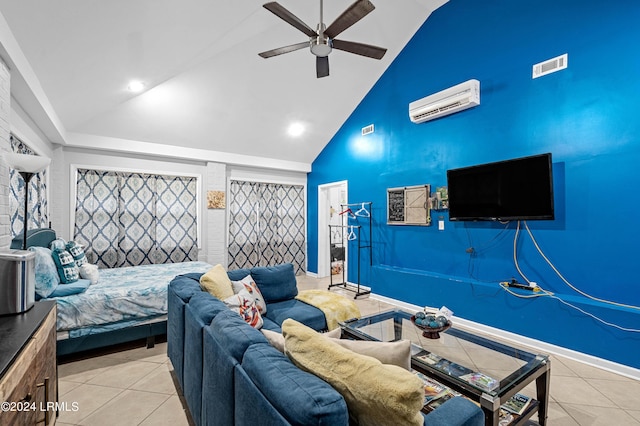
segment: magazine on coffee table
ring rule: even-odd
[[[499,381],[479,372],[475,372],[460,376],[460,379],[465,380],[470,383],[483,389],[489,391],[496,389],[499,385]]]
[[[501,405],[501,408],[515,414],[521,415],[527,408],[531,402],[532,398],[522,394],[517,393],[508,400],[508,401]]]
[[[449,390],[446,386],[436,381],[417,371],[413,370],[412,372],[419,378],[423,381],[424,393],[424,401],[423,405],[426,405],[435,400],[445,395]]]

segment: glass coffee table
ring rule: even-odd
[[[540,426],[545,426],[547,417],[550,373],[550,361],[547,355],[535,354],[478,336],[454,326],[440,333],[440,338],[435,339],[424,337],[421,330],[410,321],[411,314],[400,310],[393,310],[358,319],[349,320],[341,324],[343,336],[360,340],[381,341],[412,340],[412,368],[434,379],[478,403],[484,412],[486,425],[498,426],[500,419],[500,406],[528,385],[535,381],[535,397],[522,414],[514,417],[510,425],[522,425],[537,411]],[[473,378],[480,379],[473,383]]]

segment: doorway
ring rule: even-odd
[[[341,205],[348,203],[348,181],[339,181],[318,186],[318,269],[317,274],[318,278],[328,277],[332,271],[330,251],[330,242],[336,242],[336,236],[331,237],[329,225],[344,226],[343,218],[340,214]],[[346,269],[348,262],[348,250],[345,250],[343,264],[345,277],[348,276]],[[344,232],[340,232],[338,238],[344,241],[345,237]]]

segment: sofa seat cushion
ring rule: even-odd
[[[262,333],[249,325],[236,313],[226,309],[226,311],[219,313],[213,320],[210,325],[212,334],[220,344],[220,346],[226,348],[230,356],[240,362],[247,348],[251,345],[257,343],[268,343],[266,339]]]
[[[267,304],[285,300],[292,299],[298,294],[297,283],[293,265],[289,263],[274,266],[260,267],[255,267],[250,270],[251,276],[257,285],[264,299]]]
[[[317,377],[301,370],[294,365],[282,354],[268,344],[257,344],[249,347],[245,353],[241,364],[244,371],[272,406],[292,424],[303,425],[348,425],[348,412],[344,399],[329,384]]]
[[[291,299],[268,304],[266,317],[270,319],[276,323],[281,325],[286,318],[292,318],[301,323],[315,330],[321,331],[327,329],[327,325],[324,313],[320,309],[295,299]]]
[[[261,329],[259,330],[266,330],[278,333],[281,333],[281,328],[279,324],[266,317],[263,317],[263,325]]]
[[[350,413],[360,426],[394,426],[398,424],[420,426],[425,421],[420,412],[423,406],[424,392],[422,380],[410,372],[398,366],[384,364],[371,357],[355,353],[336,344],[332,340],[293,320],[289,319],[282,323],[286,354],[298,367],[316,375],[330,384],[344,397]]]

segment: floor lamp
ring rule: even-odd
[[[51,160],[50,158],[41,156],[15,153],[4,153],[5,160],[10,167],[15,170],[21,175],[25,182],[24,213],[23,219],[24,223],[23,228],[23,242],[22,249],[26,251],[27,245],[28,211],[29,186],[29,182],[35,174],[45,169],[50,164]]]

